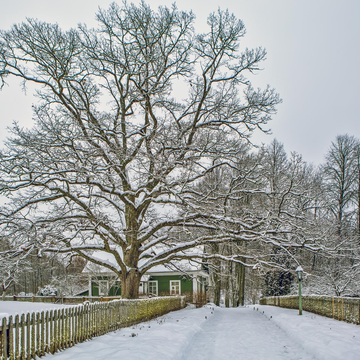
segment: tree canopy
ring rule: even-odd
[[[245,193],[232,177],[231,170],[244,180],[239,159],[248,138],[255,129],[263,130],[281,99],[272,88],[254,89],[245,74],[257,72],[267,53],[263,48],[240,50],[241,40],[245,33],[245,25],[227,10],[209,14],[207,32],[199,34],[194,31],[194,14],[177,10],[175,5],[170,8],[160,7],[155,11],[142,1],[139,6],[123,2],[121,7],[114,3],[106,10],[98,10],[98,28],[90,29],[83,25],[64,32],[59,26],[31,19],[0,33],[0,78],[3,84],[12,76],[35,85],[38,101],[34,106],[35,126],[29,130],[14,126],[12,134],[0,156],[0,194],[7,199],[0,211],[1,236],[11,243],[11,250],[1,253],[9,261],[34,253],[75,254],[115,272],[122,280],[122,292],[125,297],[136,297],[141,276],[154,266],[181,260],[208,258],[221,255],[203,253],[198,246],[235,239],[245,241],[261,240],[283,247],[280,233],[284,230],[267,220],[271,211],[253,214],[245,212],[242,219],[226,208]],[[217,172],[223,172],[222,185],[209,188],[200,184]],[[95,255],[100,251],[112,255],[114,262],[103,261]],[[291,240],[284,237],[285,246],[291,246]],[[252,267],[260,258],[253,257]],[[251,191],[256,192],[255,183]]]

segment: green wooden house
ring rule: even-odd
[[[140,296],[150,296],[185,295],[189,301],[196,301],[197,298],[205,296],[208,282],[208,274],[197,264],[188,261],[179,263],[177,267],[172,269],[163,265],[156,266],[142,276],[140,283],[139,292]],[[88,273],[89,279],[89,283],[88,296],[121,296],[121,285],[120,280],[114,274],[103,267],[90,265],[85,267],[84,272]]]

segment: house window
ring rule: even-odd
[[[149,294],[158,295],[158,281],[149,281],[148,284],[148,290]]]
[[[170,280],[170,295],[180,295],[181,293],[181,289],[180,280]]]
[[[99,296],[107,296],[109,292],[109,284],[107,280],[99,280],[98,282]]]

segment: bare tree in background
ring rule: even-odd
[[[35,126],[30,131],[14,126],[12,134],[0,156],[0,193],[8,203],[0,209],[0,230],[11,243],[12,255],[23,256],[33,253],[73,253],[114,272],[121,280],[123,297],[137,298],[140,278],[146,271],[159,264],[169,264],[176,260],[200,258],[202,253],[193,249],[208,242],[223,241],[242,236],[243,231],[252,232],[251,238],[271,238],[275,233],[266,230],[256,234],[255,220],[238,222],[237,230],[225,231],[232,220],[220,209],[211,213],[203,203],[216,202],[225,194],[215,193],[207,197],[193,189],[202,178],[216,169],[236,165],[237,147],[257,128],[261,129],[269,120],[280,100],[273,89],[255,90],[244,74],[257,71],[266,54],[265,49],[239,51],[240,40],[246,34],[243,23],[227,12],[219,11],[208,16],[208,33],[196,34],[193,29],[194,15],[173,8],[160,7],[156,12],[143,2],[138,6],[124,2],[121,8],[115,4],[97,14],[98,29],[89,29],[85,26],[63,32],[58,25],[30,20],[0,34],[0,77],[3,84],[9,76],[20,78],[25,84],[32,83],[36,86],[38,102],[34,107]],[[169,240],[168,230],[175,228],[186,231],[185,241],[177,242]],[[216,231],[216,236],[197,236],[194,227]],[[113,261],[101,260],[97,252],[108,253]]]
[[[217,201],[216,208],[221,207],[226,215],[233,220],[231,226],[235,234],[240,231],[242,236],[234,236],[228,243],[218,244],[207,247],[207,252],[222,254],[224,259],[216,258],[210,262],[209,268],[211,276],[215,303],[220,301],[220,291],[224,294],[226,305],[244,305],[246,276],[251,272],[244,270],[251,267],[257,269],[248,280],[258,283],[253,275],[262,275],[265,280],[264,295],[287,295],[291,290],[296,263],[304,258],[302,249],[307,249],[314,253],[318,252],[322,238],[314,217],[314,192],[312,184],[312,168],[307,165],[298,154],[294,153],[288,157],[282,144],[275,139],[271,144],[255,152],[249,147],[238,148],[238,160],[231,169],[222,173],[214,172],[202,179],[200,190],[209,197],[216,192],[225,194]],[[229,257],[237,260],[236,266],[228,262]],[[212,213],[216,213],[215,206]]]
[[[337,225],[337,232],[340,237],[345,231],[354,216],[354,210],[353,201],[356,188],[354,187],[358,175],[357,166],[356,153],[358,142],[355,137],[347,135],[338,135],[326,155],[326,162],[323,167],[323,171],[325,180],[325,188],[328,198],[329,209]]]
[[[22,254],[14,253],[11,248],[11,244],[5,239],[1,237],[0,240],[0,254],[2,254],[0,264],[0,276],[1,290],[3,301],[7,292],[10,287],[21,278],[22,274],[29,269],[29,263],[27,260],[27,254]],[[19,253],[22,253],[21,249]]]
[[[323,216],[323,230],[326,240],[326,246],[328,250],[328,256],[320,261],[314,273],[323,277],[322,281],[335,295],[339,296],[353,288],[358,292],[360,289],[352,284],[358,282],[359,268],[358,217],[358,176],[359,172],[357,155],[359,142],[355,137],[346,134],[344,135],[338,135],[331,144],[330,148],[325,157],[325,162],[321,169],[323,180],[322,186],[324,194],[323,207],[327,211]]]

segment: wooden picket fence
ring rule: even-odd
[[[159,316],[171,311],[180,309],[185,306],[185,297],[162,297],[160,298],[133,300],[117,300],[105,303],[86,304],[79,306],[39,312],[30,313],[3,318],[0,327],[0,360],[23,360],[35,359],[49,353],[53,354],[60,350],[68,348],[92,338],[115,330],[124,327]]]

